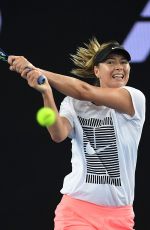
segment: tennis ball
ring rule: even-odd
[[[48,107],[44,107],[40,108],[37,112],[36,117],[36,121],[37,119],[38,124],[44,127],[48,127],[53,125],[55,123],[56,119],[56,114],[54,110]]]

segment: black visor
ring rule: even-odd
[[[117,44],[119,45],[113,44],[111,44],[109,45],[96,54],[95,58],[94,59],[94,65],[97,65],[102,62],[106,60],[109,54],[113,53],[118,54],[122,54],[129,62],[131,59],[131,57],[128,51],[124,49],[121,45]]]

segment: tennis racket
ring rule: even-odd
[[[5,52],[0,48],[0,60],[6,62],[8,61],[8,54]],[[45,83],[45,76],[44,75],[40,75],[38,79],[37,80],[38,84],[40,85]],[[32,69],[32,68],[28,68],[30,72]]]
[[[8,54],[6,54],[0,47],[0,60],[3,61],[7,62],[8,58]]]

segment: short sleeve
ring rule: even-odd
[[[130,116],[126,114],[123,115],[126,117],[126,118],[131,120],[132,119],[140,121],[140,122],[142,126],[145,120],[145,112],[146,108],[145,108],[146,103],[146,99],[144,94],[139,90],[132,87],[126,86],[122,87],[125,88],[130,93],[131,97],[135,112],[134,116]]]
[[[61,103],[59,111],[60,116],[64,117],[68,119],[73,129],[72,130],[74,130],[74,114],[75,116],[74,112],[75,113],[73,105],[71,98],[67,96],[68,97],[65,97]],[[75,132],[72,131],[70,135],[69,133],[69,137],[71,138],[73,137],[73,133]]]

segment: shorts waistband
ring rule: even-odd
[[[133,207],[132,205],[118,206],[111,206],[99,205],[89,202],[82,200],[80,200],[70,196],[71,195],[63,195],[61,203],[62,202],[69,202],[69,204],[73,205],[78,206],[80,207],[81,205],[88,209],[90,208],[90,211],[92,208],[94,212],[95,211],[101,212],[102,210],[103,214],[105,211],[107,214],[111,213],[111,215],[116,215],[120,214],[125,215],[132,215],[130,214],[134,215]]]

